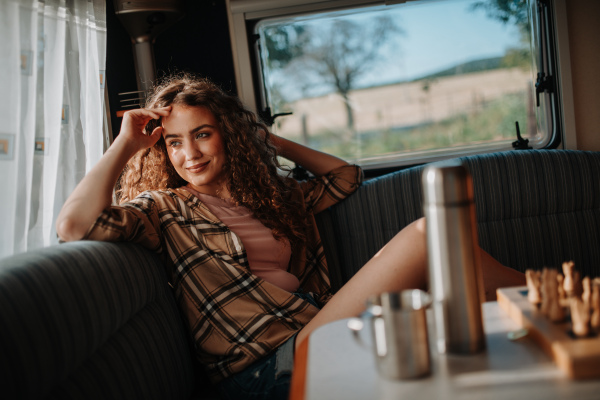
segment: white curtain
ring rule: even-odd
[[[0,205],[4,213],[0,221],[0,258],[25,251],[58,243],[55,228],[56,217],[63,203],[76,184],[100,158],[109,140],[105,101],[106,17],[105,0],[0,0]]]

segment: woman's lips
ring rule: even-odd
[[[211,161],[206,161],[208,162],[196,164],[190,167],[186,168],[190,173],[198,173],[203,171],[209,163]]]

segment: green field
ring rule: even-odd
[[[484,104],[476,111],[461,113],[445,120],[409,127],[398,127],[382,130],[353,133],[343,129],[321,131],[309,136],[307,144],[311,147],[333,154],[348,160],[357,160],[361,158],[378,156],[415,151],[439,149],[480,142],[503,140],[516,138],[515,127],[515,121],[519,121],[521,132],[527,132],[527,117],[526,92],[502,96]],[[289,138],[302,143],[300,136]]]

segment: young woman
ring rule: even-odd
[[[68,199],[58,217],[57,232],[64,241],[79,240],[130,241],[139,243],[157,252],[163,259],[179,304],[186,319],[199,359],[225,398],[287,398],[292,367],[294,347],[322,324],[361,313],[367,296],[377,293],[426,287],[426,241],[423,220],[416,221],[400,232],[337,293],[331,293],[326,262],[313,215],[342,200],[358,188],[362,178],[361,169],[340,159],[273,135],[234,97],[226,94],[210,81],[184,76],[171,78],[155,89],[145,109],[125,112],[120,133],[101,160],[80,183]],[[496,287],[523,283],[523,275],[502,266],[482,251],[486,289],[493,294]],[[316,177],[302,183],[280,175],[277,154],[305,167]],[[118,180],[120,204],[112,207],[113,190]]]

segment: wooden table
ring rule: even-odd
[[[374,358],[370,349],[360,345],[347,327],[347,320],[338,321],[316,329],[307,342],[302,343],[297,352],[295,370],[292,382],[291,400],[378,399],[487,399],[533,400],[566,399],[600,399],[600,379],[572,381],[552,361],[532,339],[527,336],[511,342],[506,335],[520,327],[498,307],[496,301],[483,304],[484,328],[486,334],[487,350],[481,354],[467,356],[439,355],[430,343],[432,358],[432,374],[426,378],[404,381],[391,381],[380,377],[376,372]],[[370,343],[369,330],[363,330],[363,340]],[[433,331],[430,325],[430,338]]]

